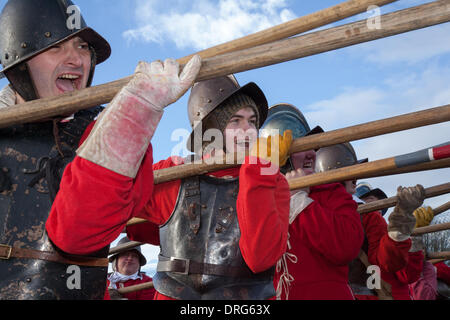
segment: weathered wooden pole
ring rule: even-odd
[[[450,200],[442,205],[433,209],[433,213],[435,217],[436,216],[440,214],[445,212],[450,209]]]
[[[427,252],[427,258],[432,259],[450,259],[450,251],[445,251],[441,252]]]
[[[398,202],[397,196],[393,196],[388,198],[359,205],[358,208],[358,212],[361,214],[367,213],[387,208],[394,207]],[[425,198],[429,198],[438,196],[450,193],[450,183],[445,183],[425,189]]]
[[[307,34],[213,57],[204,59],[197,81],[199,81],[258,68],[313,55],[399,34],[443,23],[450,21],[450,5],[448,0],[441,0],[380,16],[381,29],[372,28],[365,20]],[[7,108],[3,108],[0,112],[0,128],[16,124],[30,122],[60,115],[73,113],[77,111],[109,102],[123,86],[127,84],[131,78],[130,76],[125,78],[101,85],[77,91],[67,93],[56,97],[37,100]]]
[[[358,205],[358,212],[361,214],[367,213],[395,206],[397,202],[397,198],[398,197],[394,196],[389,198]],[[430,187],[425,189],[425,198],[429,198],[438,196],[450,193],[450,183],[441,184],[436,186]],[[147,222],[147,219],[137,218],[131,218],[127,224],[127,227],[130,226]]]
[[[438,107],[366,123],[300,138],[293,141],[290,153],[305,151],[333,145],[345,142],[357,140],[414,128],[427,125],[450,121],[450,105]],[[235,163],[243,163],[242,158],[231,162],[223,158],[211,159],[207,162],[194,163],[158,170],[154,172],[154,183],[157,184],[174,180],[185,178],[190,176],[199,175],[235,166]],[[386,175],[409,172],[434,169],[448,166],[449,159],[442,160],[421,164],[417,164],[415,168],[409,166],[404,168],[395,168],[387,169]],[[361,173],[360,179],[380,176],[380,171],[372,172],[368,171],[364,175]]]
[[[428,226],[422,227],[414,229],[413,233],[412,234],[413,236],[420,235],[428,233],[432,233],[446,230],[450,229],[450,223],[441,223],[443,224],[439,224]]]
[[[397,168],[402,168],[416,164],[429,162],[433,158],[438,160],[448,158],[450,157],[450,144],[439,147],[426,149],[394,157],[369,162],[323,172],[313,174],[288,181],[291,190],[300,189],[306,187],[335,182],[342,182],[348,180],[358,179],[363,175],[381,173],[388,170],[393,170]]]
[[[207,58],[226,53],[232,52],[249,48],[276,41],[306,32],[346,18],[368,10],[370,6],[382,6],[398,0],[349,0],[336,5],[313,13],[252,34],[197,52],[203,58]],[[177,60],[182,64],[187,63],[193,54]]]
[[[121,294],[125,294],[129,293],[143,290],[152,288],[154,287],[153,282],[146,282],[140,284],[126,287],[117,289],[117,291]]]

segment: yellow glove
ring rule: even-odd
[[[415,228],[427,226],[430,224],[434,216],[434,214],[432,208],[428,206],[429,207],[420,207],[416,209],[413,213],[416,219],[416,223]]]
[[[261,159],[266,160],[281,167],[285,164],[289,156],[289,152],[293,139],[291,130],[285,130],[283,136],[279,135],[270,136],[267,138],[258,138],[257,143],[253,147],[250,153],[251,156],[255,156]]]

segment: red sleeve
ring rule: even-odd
[[[136,241],[153,245],[158,246],[160,245],[159,236],[159,226],[155,224],[150,222],[145,222],[147,223],[143,223],[130,226],[127,226],[126,230],[128,238],[133,241]]]
[[[421,275],[423,268],[424,254],[420,251],[415,252],[410,252],[408,256],[408,262],[405,268],[395,272],[395,276],[401,283],[406,284],[410,284],[418,281]]]
[[[290,199],[290,193],[287,181],[278,171],[276,174],[266,175],[261,174],[261,169],[270,165],[244,163],[241,167],[239,173],[239,192],[237,200],[237,213],[239,224],[241,231],[240,246],[241,252],[246,263],[251,270],[256,273],[262,272],[275,265],[278,260],[286,249]]]
[[[107,280],[107,282],[105,290],[104,300],[111,300],[108,288],[109,286],[109,280]]]
[[[307,210],[302,211],[297,218],[296,226],[302,229],[300,234],[304,236],[314,249],[321,253],[323,257],[327,259],[336,265],[346,265],[357,257],[362,245],[364,239],[360,216],[357,210],[357,203],[353,200],[351,195],[347,193],[344,187],[337,183],[311,187],[310,198],[314,200],[307,208]]]
[[[437,278],[443,281],[447,284],[450,285],[450,267],[448,267],[444,262],[440,262],[433,265],[437,268]]]
[[[95,252],[108,245],[118,237],[129,219],[136,216],[143,210],[144,206],[150,199],[153,189],[152,148],[150,144],[135,179],[125,177],[77,156],[66,168],[63,175],[59,190],[46,223],[46,230],[53,243],[63,251],[73,254],[83,255]],[[84,137],[88,134],[91,125]]]
[[[174,210],[178,196],[179,189],[181,184],[181,179],[160,184],[154,186],[152,195],[148,202],[138,216],[139,217],[149,220],[151,222],[127,227],[127,234],[130,240],[159,245],[159,226],[166,222]],[[153,169],[154,171],[175,166],[182,163],[178,159],[169,158],[153,165]]]
[[[363,224],[365,233],[368,239],[369,245],[368,254],[369,262],[374,265],[378,265],[382,270],[389,273],[393,273],[406,267],[408,260],[408,252],[411,246],[411,240],[409,239],[399,242],[392,240],[388,235],[386,222],[378,210],[367,214],[363,214]]]

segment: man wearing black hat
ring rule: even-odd
[[[131,177],[148,149],[149,141],[162,115],[163,108],[174,101],[190,87],[200,67],[200,58],[196,56],[180,76],[177,63],[169,58],[165,63],[139,63],[135,76],[125,88],[121,90],[93,128],[93,121],[103,108],[98,107],[71,115],[65,114],[38,122],[11,126],[0,130],[0,274],[0,299],[103,299],[108,262],[106,258],[110,243],[119,235],[128,218],[122,211],[106,217],[99,212],[77,211],[78,202],[85,204],[83,194],[96,194],[102,186],[81,183],[90,170],[110,169],[127,177]],[[0,76],[6,76],[11,83],[0,92],[0,109],[36,99],[51,97],[90,86],[96,65],[106,60],[111,52],[108,42],[87,25],[77,7],[69,0],[8,0],[0,15],[0,60],[3,66]],[[78,151],[79,157],[75,157],[75,150],[92,129],[97,133]],[[62,189],[72,189],[74,180],[82,192],[73,197]],[[128,149],[118,142],[118,135],[126,140]],[[69,175],[64,184],[60,182],[64,173]],[[130,127],[137,131],[131,134],[125,130]],[[74,170],[82,177],[78,180],[73,174]]]

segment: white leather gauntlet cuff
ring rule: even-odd
[[[289,225],[293,222],[298,215],[300,213],[308,206],[313,202],[313,198],[312,200],[305,191],[300,191],[290,196],[290,204]]]

